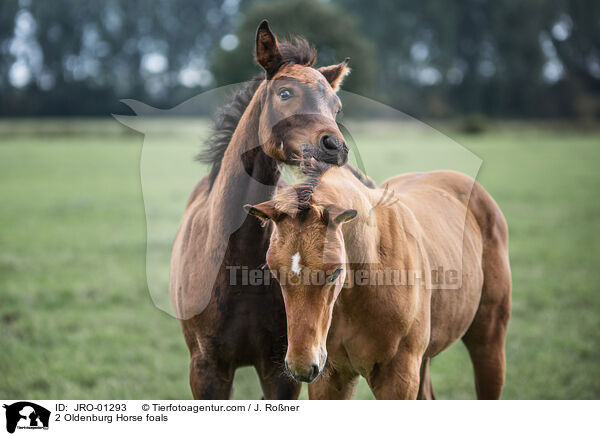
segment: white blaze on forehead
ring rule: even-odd
[[[296,275],[300,274],[301,270],[299,262],[300,262],[300,256],[299,251],[292,256],[291,260],[292,262],[291,267],[291,271]]]

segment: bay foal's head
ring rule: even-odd
[[[312,382],[323,370],[327,357],[326,342],[334,305],[343,285],[346,275],[346,253],[342,229],[343,225],[356,217],[357,211],[353,209],[342,209],[334,205],[322,206],[311,203],[310,192],[313,188],[309,185],[290,187],[280,193],[272,200],[253,206],[247,205],[245,210],[264,221],[272,220],[275,224],[267,254],[267,264],[281,285],[287,318],[288,347],[285,362],[287,370],[298,381]]]
[[[339,64],[320,68],[312,68],[316,58],[316,51],[304,40],[298,39],[293,43],[284,42],[280,44],[265,19],[259,26],[256,35],[255,61],[266,71],[266,80],[262,94],[262,110],[260,116],[258,133],[260,142],[266,154],[280,161],[291,163],[298,162],[299,158],[307,155],[321,161],[336,165],[344,165],[348,157],[348,148],[336,122],[336,116],[341,109],[341,102],[336,93],[343,79],[350,72],[347,66],[348,58]]]

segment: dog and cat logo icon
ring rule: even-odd
[[[21,401],[8,405],[2,405],[6,410],[6,429],[10,434],[14,433],[16,429],[42,429],[47,430],[49,426],[50,414],[52,413],[47,409],[34,403],[25,401]]]

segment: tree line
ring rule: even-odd
[[[318,47],[320,65],[340,61],[349,55],[353,71],[344,89],[381,101],[414,116],[443,118],[475,113],[504,118],[571,118],[597,120],[600,112],[600,2],[589,0],[449,0],[445,1],[385,0],[288,0],[260,1],[238,0],[110,0],[101,3],[89,0],[5,0],[0,3],[0,116],[89,116],[121,111],[120,98],[133,98],[161,108],[169,108],[201,92],[222,85],[246,81],[261,70],[251,61],[255,27],[262,18],[268,18],[275,32],[283,36],[301,34]]]

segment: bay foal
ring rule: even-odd
[[[477,398],[496,399],[500,397],[505,375],[505,337],[510,310],[511,279],[509,266],[507,225],[499,208],[481,186],[465,175],[449,171],[407,174],[395,177],[384,183],[385,189],[366,189],[345,168],[332,168],[313,162],[308,181],[282,190],[270,201],[246,207],[248,213],[275,224],[267,256],[268,265],[281,284],[287,319],[288,341],[286,368],[296,380],[308,382],[310,399],[347,399],[354,395],[359,375],[364,376],[377,399],[412,399],[434,397],[427,369],[429,360],[460,338],[468,349],[474,367]]]
[[[195,399],[226,399],[230,397],[235,370],[242,366],[253,366],[257,371],[265,398],[270,399],[292,399],[298,396],[301,384],[285,375],[283,362],[286,343],[286,321],[281,292],[277,283],[243,284],[242,268],[257,269],[264,263],[272,226],[261,227],[255,219],[246,215],[241,207],[247,203],[271,199],[280,180],[282,165],[298,163],[304,152],[333,165],[345,165],[349,151],[334,119],[342,104],[336,93],[348,70],[346,61],[330,66],[313,68],[317,52],[304,40],[296,39],[293,43],[277,40],[264,20],[257,29],[255,57],[266,73],[244,86],[222,113],[202,160],[213,165],[210,174],[199,181],[190,197],[173,246],[170,281],[171,301],[181,324],[190,355],[190,385]]]

